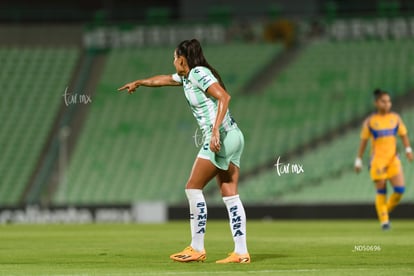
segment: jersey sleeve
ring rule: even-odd
[[[209,69],[204,67],[195,67],[195,68],[191,70],[190,75],[191,82],[203,91],[205,92],[213,83],[217,83],[218,81],[217,80]]]
[[[174,74],[172,74],[172,76],[173,80],[181,84],[182,84],[182,78],[176,73]]]
[[[400,117],[399,118],[398,133],[396,133],[400,136],[402,136],[407,135],[407,131],[408,133],[406,126]]]
[[[360,138],[364,140],[369,139],[371,137],[371,133],[369,129],[369,119],[366,119],[363,124],[362,127],[361,133],[360,134]]]

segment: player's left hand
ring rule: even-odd
[[[411,152],[407,152],[406,155],[407,158],[410,162],[413,161],[413,153]]]
[[[356,173],[359,173],[361,171],[362,167],[362,159],[359,157],[358,156],[355,160],[354,165],[354,169]]]
[[[219,152],[221,147],[220,142],[220,134],[218,129],[214,129],[213,127],[212,134],[210,142],[210,150],[214,152]]]

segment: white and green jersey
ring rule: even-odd
[[[190,106],[193,114],[197,121],[200,128],[202,129],[204,136],[211,134],[211,130],[215,122],[216,116],[217,114],[218,100],[208,95],[207,92],[208,87],[214,83],[218,82],[212,73],[207,67],[199,66],[190,70],[188,78],[178,75],[177,73],[172,75],[174,81],[181,83],[183,86],[185,95]],[[219,130],[227,132],[238,127],[237,125],[231,116],[228,109],[219,129]]]

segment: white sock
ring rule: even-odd
[[[197,251],[201,251],[204,250],[204,237],[206,229],[207,215],[207,208],[205,200],[201,189],[186,189],[185,192],[187,196],[189,202],[190,216],[190,224],[192,240],[191,243],[191,247]]]
[[[234,252],[238,254],[244,254],[248,253],[246,241],[246,217],[244,208],[238,194],[233,196],[223,197],[223,200],[228,210],[230,226],[233,238],[235,245]]]

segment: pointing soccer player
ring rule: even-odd
[[[177,73],[170,75],[160,75],[134,81],[125,85],[117,90],[126,90],[131,94],[140,86],[154,87],[165,86],[183,86],[184,92],[193,114],[203,133],[204,141],[195,161],[185,188],[185,192],[189,203],[190,214],[191,244],[182,251],[171,255],[170,259],[180,262],[203,261],[207,258],[204,246],[204,238],[206,230],[207,214],[207,207],[203,193],[203,189],[211,179],[215,177],[228,212],[231,230],[235,246],[233,251],[227,258],[217,261],[217,263],[250,263],[250,256],[247,249],[246,240],[246,217],[243,205],[237,191],[241,156],[244,146],[244,140],[243,135],[230,113],[228,108],[230,97],[219,74],[205,59],[199,40],[193,39],[181,42],[174,51],[174,65]]]

